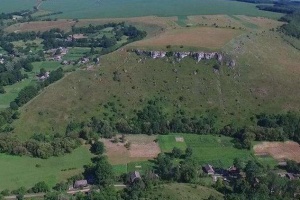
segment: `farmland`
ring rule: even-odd
[[[149,1],[129,0],[131,1],[121,0],[115,0],[111,1],[107,0],[98,1],[90,0],[78,0],[75,2],[72,0],[52,0],[44,2],[43,3],[40,9],[52,11],[62,11],[63,14],[55,16],[61,18],[111,18],[130,17],[153,16],[151,15],[160,16],[179,16],[200,15],[198,14],[207,15],[223,14],[236,15],[241,15],[241,14],[253,16],[258,16],[276,18],[280,16],[280,14],[276,14],[269,12],[260,11],[256,9],[254,4],[250,4],[238,2],[221,0],[201,0],[203,1],[192,0],[186,1],[174,0],[158,1],[160,0]]]
[[[172,134],[174,135],[160,136],[159,135],[158,139],[161,149],[165,152],[169,152],[175,147],[182,148],[180,149],[185,150],[184,146],[185,147],[191,147],[193,150],[193,157],[202,164],[206,164],[209,163],[215,166],[222,167],[229,167],[232,163],[234,158],[242,158],[246,160],[251,159],[250,151],[245,150],[241,150],[234,148],[232,142],[231,143],[232,138],[211,136],[209,135],[202,135],[180,134]],[[184,141],[176,141],[177,137],[182,137]]]
[[[300,148],[298,143],[290,141],[285,141],[287,142],[264,142],[256,144],[253,148],[254,148],[254,152],[259,156],[270,156],[274,158],[279,161],[283,161],[288,159],[290,160],[294,160],[298,162],[300,161]]]
[[[83,166],[89,163],[92,156],[89,151],[88,146],[82,146],[74,151],[73,153],[69,154],[63,156],[50,158],[46,160],[34,158],[27,157],[9,156],[11,155],[0,154],[0,174],[1,178],[0,189],[9,189],[11,190],[16,189],[22,186],[26,188],[32,187],[35,184],[40,181],[44,181],[51,186],[54,186],[56,183],[64,180],[83,171]]]

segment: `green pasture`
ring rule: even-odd
[[[23,186],[26,188],[31,188],[36,182],[44,181],[51,186],[53,186],[57,183],[66,179],[83,171],[83,166],[91,162],[92,155],[87,147],[81,146],[70,154],[58,157],[52,157],[46,160],[24,156],[24,157],[13,156],[4,154],[0,154],[0,178],[1,176],[0,189],[1,191],[5,189],[13,190]]]
[[[261,11],[257,9],[255,4],[251,4],[239,2],[223,0],[189,0],[185,1],[177,0],[165,0],[163,1],[157,0],[150,1],[142,0],[77,0],[53,0],[49,1],[43,2],[41,9],[48,10],[53,12],[62,10],[63,14],[55,16],[61,18],[109,18],[128,17],[151,16],[155,15],[158,16],[177,16],[200,15],[226,14],[231,15],[244,15],[268,17],[273,18],[277,18],[282,15],[276,13]]]
[[[153,170],[154,162],[155,161],[138,161],[130,162],[127,164],[113,165],[113,169],[116,175],[120,175],[126,173],[132,172],[134,171],[138,171],[142,174],[144,174],[146,171]]]
[[[170,199],[174,200],[191,199],[208,199],[210,195],[214,196],[216,200],[220,200],[223,199],[223,195],[215,190],[210,188],[205,187],[198,185],[187,184],[179,183],[171,183],[167,184],[161,185],[155,187],[150,191],[146,194],[146,199]]]
[[[63,58],[65,60],[74,60],[74,61],[79,59],[85,56],[86,53],[90,52],[91,48],[75,47],[71,48],[70,48],[68,52]]]
[[[232,138],[226,137],[221,137],[209,135],[184,134],[183,134],[171,134],[173,135],[159,136],[158,138],[159,144],[162,151],[168,152],[174,147],[184,147],[184,146],[193,148],[193,157],[197,159],[200,164],[205,164],[209,163],[215,166],[224,167],[229,167],[232,163],[235,158],[240,158],[246,160],[251,159],[251,152],[247,150],[242,150],[234,148],[232,141],[231,143]],[[184,138],[184,142],[176,142],[175,138],[180,136]]]

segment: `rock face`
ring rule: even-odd
[[[172,56],[179,61],[180,61],[186,57],[188,57],[188,56],[193,58],[199,62],[202,60],[208,60],[215,59],[219,62],[222,62],[224,57],[222,54],[223,53],[213,52],[174,52],[156,51],[149,51],[143,50],[135,49],[131,51],[134,52],[138,55],[141,56],[145,56],[150,57],[154,59],[164,58],[164,57],[168,56],[168,57]]]

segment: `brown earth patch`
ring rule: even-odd
[[[300,146],[299,144],[295,142],[288,141],[286,142],[263,142],[254,146],[253,148],[255,152],[255,154],[260,155],[264,155],[268,154],[276,159],[280,161],[290,159],[288,160],[293,160],[299,162],[300,162]]]
[[[106,154],[111,164],[125,164],[134,161],[141,161],[155,158],[161,151],[158,145],[159,144],[155,142],[156,136],[138,135],[126,135],[126,142],[131,142],[130,149],[125,148],[125,143],[114,143],[109,139],[104,139],[100,140],[104,143],[106,150]],[[117,137],[122,137],[118,135]]]
[[[228,42],[236,36],[242,33],[242,31],[230,29],[226,29],[207,27],[193,27],[189,28],[183,28],[169,29],[155,37],[135,42],[128,46],[141,47],[164,47],[168,45],[172,45],[179,46],[181,45],[191,47],[196,47],[212,49],[220,49]]]

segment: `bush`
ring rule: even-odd
[[[32,188],[32,190],[34,193],[47,192],[49,191],[49,186],[43,181],[44,182],[39,182],[33,186],[35,187]]]
[[[103,142],[97,141],[93,143],[91,147],[91,152],[97,155],[100,155],[104,153],[104,146]]]

